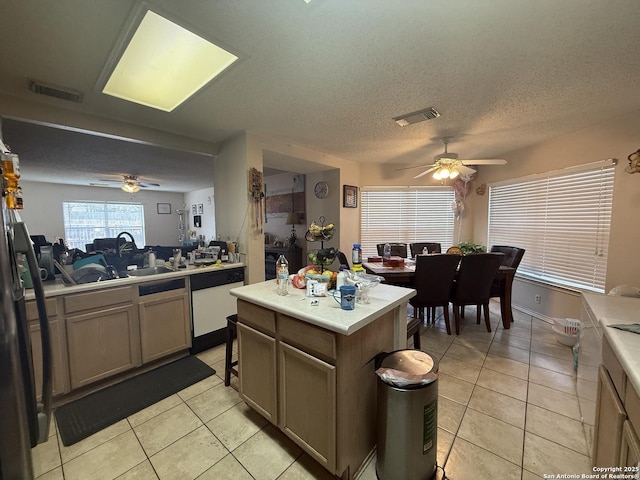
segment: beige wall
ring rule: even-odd
[[[165,245],[169,246],[178,245],[178,217],[176,210],[184,207],[184,195],[180,193],[149,191],[142,190],[134,194],[128,194],[117,188],[108,188],[21,181],[25,207],[20,213],[22,219],[26,224],[31,234],[44,234],[49,242],[57,236],[61,238],[65,238],[62,205],[63,201],[131,201],[142,204],[144,208],[144,215],[146,239],[146,245]],[[157,203],[171,203],[171,215],[157,213]],[[137,245],[141,248],[145,245]]]

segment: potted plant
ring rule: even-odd
[[[483,244],[472,242],[459,242],[458,246],[463,252],[464,255],[479,253],[486,253],[486,248]]]

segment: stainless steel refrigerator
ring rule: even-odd
[[[37,260],[25,224],[20,222],[16,211],[8,208],[6,200],[7,193],[4,175],[0,175],[2,190],[0,217],[2,232],[0,239],[0,480],[33,479],[31,448],[47,440],[51,413],[52,379],[51,355],[48,320],[46,314],[43,289]],[[34,286],[42,339],[43,373],[42,401],[37,403],[28,322],[26,314],[25,291],[20,274],[19,258],[25,257]]]

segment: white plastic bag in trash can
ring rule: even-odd
[[[433,358],[421,351],[416,351],[406,350],[395,356],[401,361],[397,363],[393,363],[394,368],[381,366],[375,372],[380,378],[386,384],[400,388],[412,387],[414,388],[426,385],[435,381],[438,377],[437,369],[434,369]]]

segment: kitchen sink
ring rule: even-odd
[[[167,273],[174,272],[174,270],[170,268],[163,266],[158,266],[154,267],[150,267],[127,271],[128,276],[146,276]]]

